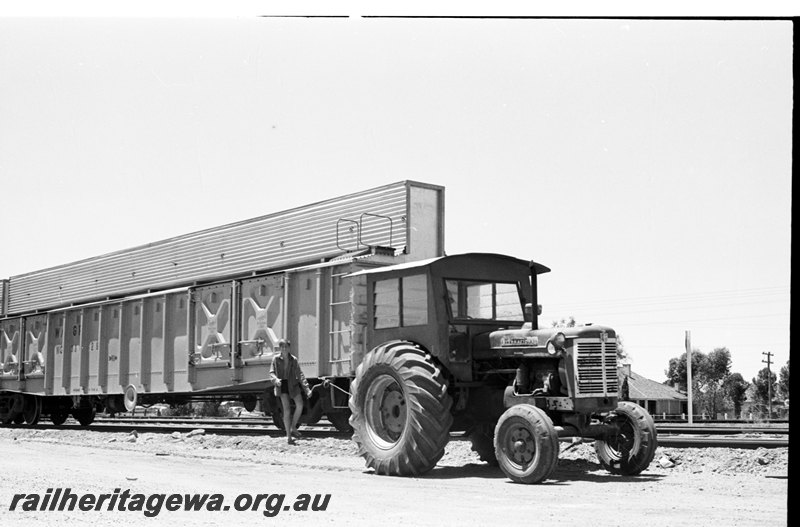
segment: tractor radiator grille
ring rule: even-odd
[[[605,342],[599,339],[576,339],[576,363],[577,397],[603,396],[607,395],[614,396],[618,395],[619,383],[617,369],[617,344],[615,339],[609,338]]]

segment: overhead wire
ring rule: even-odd
[[[576,317],[587,318],[586,311],[596,311],[596,313],[589,313],[588,317],[613,317],[624,316],[635,317],[646,314],[661,313],[667,314],[679,312],[685,315],[678,320],[662,319],[639,322],[632,320],[625,321],[625,326],[667,326],[677,324],[699,324],[705,327],[713,327],[724,328],[732,326],[742,327],[741,320],[748,320],[758,318],[789,318],[789,310],[777,313],[754,313],[732,314],[720,317],[710,317],[705,316],[691,317],[685,316],[697,311],[712,311],[717,312],[721,309],[733,309],[754,306],[777,305],[788,305],[791,297],[787,287],[770,287],[741,290],[732,290],[676,295],[596,300],[570,304],[562,303],[546,304],[547,310],[554,313],[542,317],[555,321]],[[766,329],[764,324],[748,325],[752,329]],[[785,328],[786,324],[768,324],[773,328]]]
[[[766,289],[747,290],[751,292],[731,291],[711,292],[692,294],[672,295],[645,297],[620,298],[616,299],[610,298],[569,303],[553,303],[548,305],[554,308],[577,309],[585,309],[597,306],[601,306],[605,308],[614,308],[683,305],[689,303],[693,304],[707,302],[723,302],[727,303],[738,300],[749,304],[754,303],[775,303],[785,301],[781,299],[774,299],[768,298],[777,296],[790,298],[790,291],[786,288],[769,288],[770,292]]]

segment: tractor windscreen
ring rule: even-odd
[[[451,320],[491,320],[520,322],[524,320],[523,304],[518,283],[514,282],[502,282],[457,280],[445,279],[448,295]]]

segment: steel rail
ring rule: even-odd
[[[656,428],[659,433],[703,434],[723,435],[756,433],[763,434],[789,434],[789,429],[788,425],[782,426],[772,426],[768,427],[759,425],[757,426],[727,425],[707,425],[663,424],[656,423]]]
[[[693,426],[712,425],[729,425],[733,424],[742,425],[768,426],[775,425],[781,426],[784,425],[788,426],[790,420],[786,419],[757,420],[747,419],[698,419],[693,420]],[[688,424],[688,420],[675,418],[671,419],[665,419],[652,415],[656,424]]]
[[[658,435],[658,442],[659,446],[667,446],[675,448],[706,448],[710,447],[731,448],[747,449],[770,448],[781,448],[790,446],[788,437],[783,438],[775,437],[734,437],[706,436],[688,435],[686,436]]]
[[[146,433],[171,434],[177,432],[184,435],[195,430],[202,429],[205,435],[213,434],[222,435],[261,436],[281,437],[285,435],[283,431],[271,425],[199,425],[187,423],[169,423],[165,424],[149,423],[121,423],[95,422],[85,427],[71,420],[61,425],[40,424],[34,427],[23,425],[10,425],[5,428],[28,430],[34,429],[41,430],[78,430],[99,432]],[[309,438],[323,438],[334,437],[349,438],[351,434],[337,431],[332,425],[318,425],[311,427],[301,425],[301,434]]]
[[[240,425],[260,425],[264,426],[272,424],[271,418],[259,417],[217,417],[194,418],[184,417],[145,417],[116,417],[112,418],[98,417],[94,423],[122,424],[127,423],[144,423],[174,425],[181,424],[202,426],[223,425],[235,426]],[[656,428],[659,434],[703,434],[723,435],[746,434],[772,434],[789,435],[789,425],[770,426],[716,425],[661,424],[656,423]]]
[[[93,423],[112,424],[134,423],[175,425],[183,424],[192,425],[229,425],[233,426],[238,425],[267,425],[272,424],[272,419],[268,417],[248,417],[244,418],[228,417],[204,417],[200,418],[184,417],[97,417]]]
[[[51,424],[40,424],[35,427],[23,425],[10,425],[6,428],[17,429],[84,430],[99,432],[115,432],[130,433],[135,430],[139,433],[143,432],[166,434],[177,432],[183,435],[200,428],[204,429],[204,434],[281,437],[285,434],[266,420],[256,423],[251,419],[247,419],[250,423],[238,422],[234,424],[201,422],[197,420],[162,422],[139,421],[137,422],[106,420],[97,421],[87,427],[83,427],[70,418],[65,424],[58,426]],[[677,448],[705,448],[712,447],[750,449],[765,448],[781,448],[789,446],[788,434],[780,437],[773,435],[758,437],[743,437],[739,434],[729,435],[664,434],[658,434],[658,446]],[[328,438],[349,438],[351,434],[337,431],[333,426],[323,421],[314,425],[302,425],[301,432],[307,439]],[[463,432],[453,432],[451,438],[457,440],[468,440]],[[563,438],[562,442],[569,442],[573,438]],[[593,440],[587,439],[587,443]]]

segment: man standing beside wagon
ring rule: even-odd
[[[310,398],[311,390],[302,371],[297,358],[290,353],[290,341],[281,338],[278,342],[279,353],[273,360],[270,371],[270,377],[274,385],[274,395],[281,400],[283,412],[283,422],[287,437],[287,443],[294,444],[295,438],[301,437],[297,428],[303,409],[303,394]],[[291,401],[295,401],[295,408],[292,415],[291,411]]]

